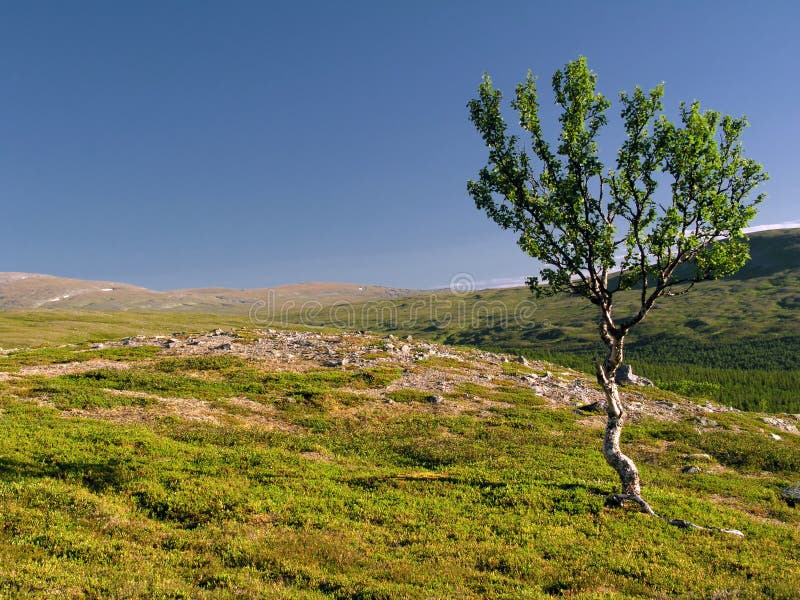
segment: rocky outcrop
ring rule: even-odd
[[[650,387],[654,386],[653,382],[643,377],[634,374],[631,365],[622,365],[616,370],[615,380],[618,385],[631,385],[646,386]]]

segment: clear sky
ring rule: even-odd
[[[514,240],[475,208],[464,187],[485,161],[485,150],[467,118],[466,102],[473,97],[482,72],[489,71],[498,87],[510,92],[529,68],[540,75],[543,93],[554,70],[583,53],[599,76],[599,89],[614,99],[620,90],[666,82],[665,104],[672,113],[680,100],[700,99],[707,107],[751,118],[744,140],[747,154],[765,164],[772,178],[757,224],[800,220],[797,199],[800,78],[796,75],[800,58],[800,9],[796,2],[640,2],[425,1],[213,2],[190,1],[76,2],[0,2],[0,269],[129,282],[159,289],[215,285],[257,287],[304,281],[344,281],[420,288],[446,285],[455,273],[469,273],[479,281],[521,277],[535,270],[531,260],[515,247]],[[546,100],[543,118],[552,125],[556,112]]]

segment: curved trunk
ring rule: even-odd
[[[620,479],[622,489],[620,494],[610,499],[613,504],[620,505],[627,500],[631,500],[639,504],[644,512],[651,514],[655,514],[646,502],[641,498],[641,484],[638,470],[634,462],[620,450],[620,438],[625,419],[625,413],[615,379],[616,370],[622,364],[624,337],[614,338],[601,328],[601,333],[609,351],[605,363],[597,363],[597,378],[605,393],[607,420],[604,439],[603,450],[604,456],[607,462],[617,473]]]

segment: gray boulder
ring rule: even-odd
[[[615,380],[618,385],[630,385],[647,386],[649,387],[654,386],[653,382],[643,377],[635,375],[632,370],[631,365],[621,365],[617,370],[615,376]]]

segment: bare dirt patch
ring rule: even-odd
[[[103,359],[92,359],[92,360],[42,365],[38,365],[23,367],[19,370],[18,375],[36,375],[48,377],[55,377],[70,374],[81,373],[101,369],[125,370],[130,368],[131,363],[119,361],[115,361]]]

